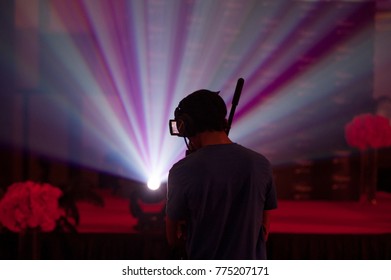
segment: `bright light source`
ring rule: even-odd
[[[147,187],[151,190],[155,190],[159,189],[159,188],[161,184],[160,180],[156,177],[152,177],[148,180],[147,185]]]

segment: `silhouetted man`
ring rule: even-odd
[[[276,190],[273,181],[271,163],[262,155],[231,141],[225,131],[227,126],[226,114],[227,110],[225,103],[218,93],[207,90],[199,90],[185,97],[179,104],[175,111],[175,119],[180,135],[189,139],[188,147],[191,153],[174,165],[169,172],[168,183],[166,229],[167,238],[170,245],[174,246],[179,243],[181,238],[185,237],[187,257],[191,259],[266,259],[266,242],[269,231],[269,211],[277,207]],[[181,232],[181,224],[186,224],[185,232]]]

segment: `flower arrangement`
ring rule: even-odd
[[[28,229],[32,229],[36,228],[46,232],[54,230],[57,221],[63,214],[63,210],[59,206],[58,200],[62,195],[62,191],[58,188],[46,183],[41,184],[30,181],[24,182],[17,182],[8,187],[7,191],[0,201],[0,223],[13,232],[22,232]]]
[[[355,147],[363,151],[369,148],[379,149],[379,148],[391,146],[391,129],[390,120],[383,116],[370,114],[362,114],[354,117],[352,121],[345,126],[345,137],[347,142],[350,146]]]

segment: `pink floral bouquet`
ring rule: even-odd
[[[352,121],[346,125],[345,130],[345,137],[347,142],[350,146],[358,148],[361,150],[365,150],[369,148],[373,148],[377,149],[379,148],[391,146],[391,129],[390,120],[383,116],[377,115],[367,114],[363,114],[358,116],[354,117]]]
[[[63,211],[59,206],[58,200],[62,195],[62,191],[59,189],[49,184],[41,184],[28,181],[15,183],[8,187],[7,191],[0,201],[0,223],[10,230],[16,232],[20,232],[30,228],[38,228],[42,231],[52,231],[56,226],[57,220],[63,215]]]

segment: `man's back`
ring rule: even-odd
[[[187,242],[187,250],[189,258],[194,259],[266,259],[266,254],[262,228],[263,211],[276,208],[277,204],[270,163],[263,156],[236,144],[208,145],[175,164],[170,171],[167,214],[170,219],[179,220],[187,220],[188,231]]]

